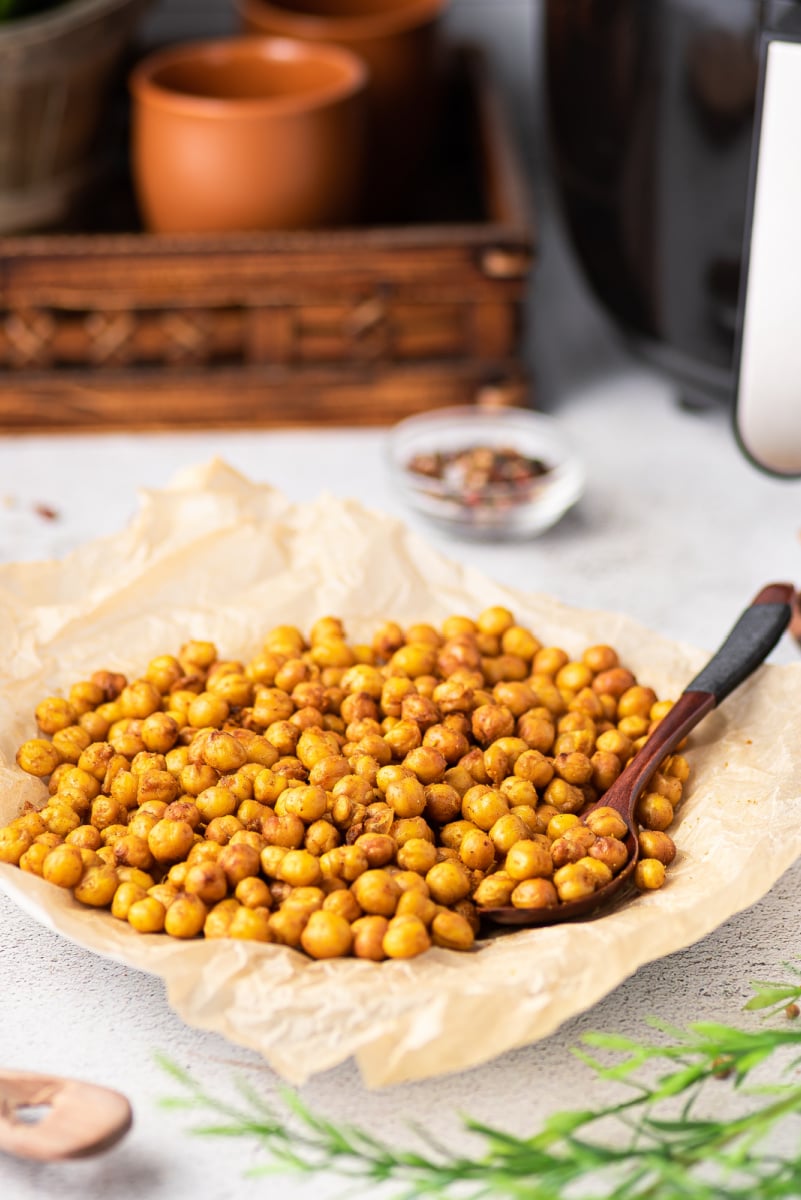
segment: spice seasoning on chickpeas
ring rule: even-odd
[[[547,908],[590,895],[620,872],[627,860],[624,823],[611,808],[585,809],[599,800],[671,705],[636,680],[609,645],[593,645],[574,661],[559,647],[546,646],[498,605],[476,617],[451,616],[440,625],[382,623],[367,644],[350,644],[340,619],[323,616],[306,635],[293,626],[276,626],[249,662],[223,660],[213,644],[195,640],[152,660],[137,680],[103,670],[35,706],[38,734],[19,747],[19,768],[47,782],[49,800],[0,829],[0,860],[30,871],[137,930],[180,938],[225,937],[284,944],[317,959],[354,956],[374,961],[415,957],[433,946],[462,952],[473,948],[483,907]],[[668,833],[690,768],[676,753],[665,760],[638,805],[642,854],[634,879],[641,891],[661,887],[677,850]]]

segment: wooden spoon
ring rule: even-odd
[[[607,884],[586,898],[541,909],[526,909],[506,906],[478,909],[482,918],[495,924],[525,926],[547,925],[596,914],[631,880],[639,857],[639,836],[634,814],[638,798],[662,761],[697,724],[756,669],[775,646],[791,619],[795,588],[787,584],[773,584],[764,588],[741,616],[723,644],[706,666],[694,679],[615,782],[583,817],[599,807],[612,807],[625,821],[628,831],[625,841],[629,857],[623,870]]]
[[[131,1105],[122,1094],[107,1088],[76,1080],[22,1071],[0,1070],[0,1150],[18,1156],[47,1161],[92,1155],[108,1149],[120,1139],[132,1125]],[[47,1109],[39,1120],[26,1119],[26,1110]]]

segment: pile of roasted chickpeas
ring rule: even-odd
[[[67,889],[83,904],[104,909],[142,933],[250,939],[302,948],[310,957],[412,958],[434,945],[465,951],[474,946],[481,908],[508,905],[531,909],[581,899],[609,882],[626,863],[625,825],[613,810],[600,807],[583,822],[580,815],[608,788],[671,704],[638,682],[609,645],[592,645],[578,659],[541,642],[504,607],[489,607],[476,618],[452,615],[442,625],[382,623],[369,644],[350,644],[340,619],[323,616],[307,636],[291,625],[274,628],[250,662],[222,660],[212,642],[188,641],[177,654],[155,657],[136,680],[105,669],[36,705],[40,736],[23,743],[16,756],[21,769],[50,782],[46,806],[24,812],[0,831],[0,859]],[[643,829],[635,882],[642,890],[660,887],[676,850],[668,833],[688,772],[687,760],[678,754],[664,760],[636,814]]]

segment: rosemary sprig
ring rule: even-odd
[[[160,1060],[184,1093],[163,1103],[171,1107],[215,1114],[216,1120],[193,1129],[208,1136],[254,1139],[269,1154],[269,1164],[260,1170],[310,1176],[320,1172],[365,1186],[392,1183],[397,1200],[458,1197],[462,1200],[599,1200],[788,1200],[801,1197],[801,1146],[797,1124],[801,1111],[801,1084],[786,1077],[801,1061],[801,1029],[787,1026],[750,1030],[704,1021],[681,1028],[653,1023],[660,1040],[644,1041],[597,1033],[587,1035],[577,1053],[599,1077],[620,1084],[623,1095],[618,1102],[580,1111],[561,1111],[549,1116],[533,1134],[523,1138],[466,1117],[462,1127],[476,1139],[477,1154],[456,1153],[416,1129],[417,1149],[402,1150],[354,1125],[334,1122],[309,1109],[293,1092],[283,1092],[281,1110],[266,1103],[251,1086],[240,1082],[238,1103],[225,1102],[207,1093],[188,1072],[165,1059]],[[776,1014],[801,997],[801,972],[787,964],[800,983],[753,983],[754,995],[745,1008]],[[759,1086],[752,1076],[767,1065],[785,1081]],[[772,1149],[776,1132],[791,1133],[792,1153]],[[715,1116],[724,1098],[728,1117]],[[800,1053],[788,1059],[787,1047]]]

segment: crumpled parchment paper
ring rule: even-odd
[[[484,942],[470,955],[435,949],[414,960],[376,963],[351,959],[315,962],[286,947],[223,940],[180,942],[163,935],[140,935],[107,913],[84,908],[67,893],[13,867],[0,865],[0,887],[32,916],[85,948],[162,977],[171,1006],[190,1025],[210,1030],[261,1053],[275,1071],[295,1085],[353,1055],[370,1087],[463,1070],[543,1037],[611,991],[642,964],[691,944],[764,895],[801,851],[801,665],[763,667],[698,727],[688,753],[693,768],[679,822],[671,831],[680,849],[664,890],[642,896],[593,922],[512,932]],[[662,698],[677,697],[709,653],[671,643],[620,615],[572,609],[545,595],[518,594],[446,559],[394,519],[329,496],[301,506],[215,462],[180,474],[168,489],[143,493],[140,513],[124,533],[87,544],[62,560],[0,567],[0,823],[12,819],[26,799],[42,803],[45,785],[19,771],[13,758],[19,743],[35,734],[34,705],[102,666],[136,675],[156,653],[174,652],[188,637],[214,640],[225,657],[250,657],[271,625],[288,621],[306,630],[319,615],[340,615],[352,639],[366,641],[380,619],[438,622],[454,611],[476,616],[488,604],[505,604],[544,641],[577,653],[592,642],[611,642],[634,672]]]

